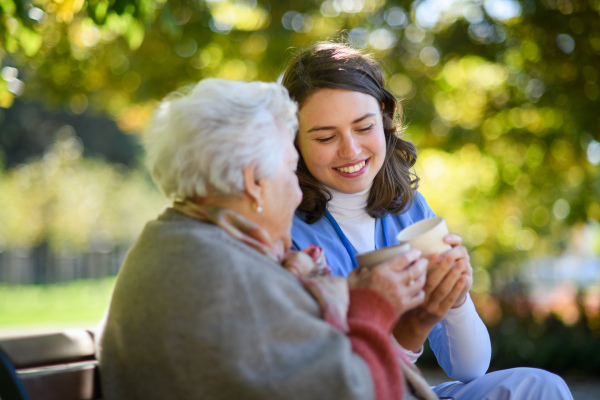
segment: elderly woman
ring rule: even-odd
[[[295,173],[298,156],[293,144],[297,127],[296,106],[283,87],[272,83],[249,83],[210,79],[201,82],[186,94],[177,94],[164,100],[149,123],[146,138],[147,161],[154,179],[165,195],[174,201],[156,220],[149,222],[128,254],[119,275],[106,319],[100,331],[99,350],[103,396],[110,400],[127,399],[400,399],[406,394],[405,376],[425,398],[433,398],[422,378],[391,342],[391,330],[402,313],[422,303],[426,262],[415,249],[372,270],[362,270],[346,278],[332,277],[319,247],[309,247],[302,252],[285,252],[290,246],[291,221],[302,196]]]

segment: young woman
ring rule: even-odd
[[[357,267],[355,255],[394,244],[397,232],[415,222],[435,215],[417,189],[419,179],[411,170],[416,160],[416,150],[413,144],[401,138],[401,128],[396,123],[401,116],[401,108],[397,100],[384,86],[384,75],[376,60],[344,44],[324,43],[312,47],[298,54],[287,67],[282,82],[299,106],[299,127],[296,142],[300,155],[297,173],[304,197],[295,215],[292,231],[293,246],[300,249],[314,243],[322,247],[334,274],[346,276]],[[491,348],[488,332],[478,315],[468,293],[472,283],[472,270],[467,252],[459,235],[451,234],[444,239],[453,247],[447,252],[430,256],[423,304],[403,315],[394,330],[394,338],[414,363],[420,355],[427,337],[438,361],[448,376],[456,380],[433,388],[439,396],[451,396],[457,399],[573,399],[562,378],[546,371],[528,368],[517,368],[484,375],[489,367]]]

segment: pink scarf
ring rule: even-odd
[[[225,230],[228,234],[260,252],[268,258],[280,264],[298,279],[307,291],[316,299],[320,306],[324,320],[343,332],[348,332],[347,313],[349,302],[349,289],[345,278],[332,276],[323,251],[319,246],[311,245],[300,251],[289,251],[284,254],[282,250],[273,244],[268,234],[264,229],[233,211],[223,208],[202,206],[190,200],[180,202],[174,202],[173,209],[189,217],[214,224]],[[430,388],[418,368],[410,362],[400,347],[396,346],[396,356],[412,396],[417,399],[430,400],[439,399]]]

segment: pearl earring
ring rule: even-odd
[[[263,207],[262,206],[257,204],[258,203],[253,203],[253,208],[257,213],[261,213],[263,211]]]

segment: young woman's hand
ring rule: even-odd
[[[444,241],[452,246],[452,248],[459,247],[463,248],[465,252],[465,258],[458,261],[466,263],[466,268],[465,273],[460,277],[464,279],[465,284],[461,294],[451,308],[456,308],[462,305],[466,300],[467,294],[471,287],[473,283],[473,270],[470,264],[470,258],[468,253],[462,244],[462,237],[457,234],[448,234],[444,239]]]
[[[422,290],[426,280],[427,260],[420,257],[420,251],[412,249],[407,252],[371,268],[360,267],[352,271],[348,277],[348,283],[350,288],[366,288],[374,290],[385,296],[395,308],[400,315],[422,304],[425,298],[425,292]]]
[[[426,282],[424,286],[425,298],[423,304],[404,314],[401,318],[394,331],[394,335],[402,346],[416,352],[420,350],[428,335],[435,325],[442,320],[450,309],[458,307],[466,301],[466,296],[472,284],[472,276],[473,272],[469,262],[469,256],[465,247],[461,245],[462,239],[459,235],[451,234],[446,236],[444,240],[451,245],[451,249],[441,254],[434,254],[426,258],[429,263]]]

